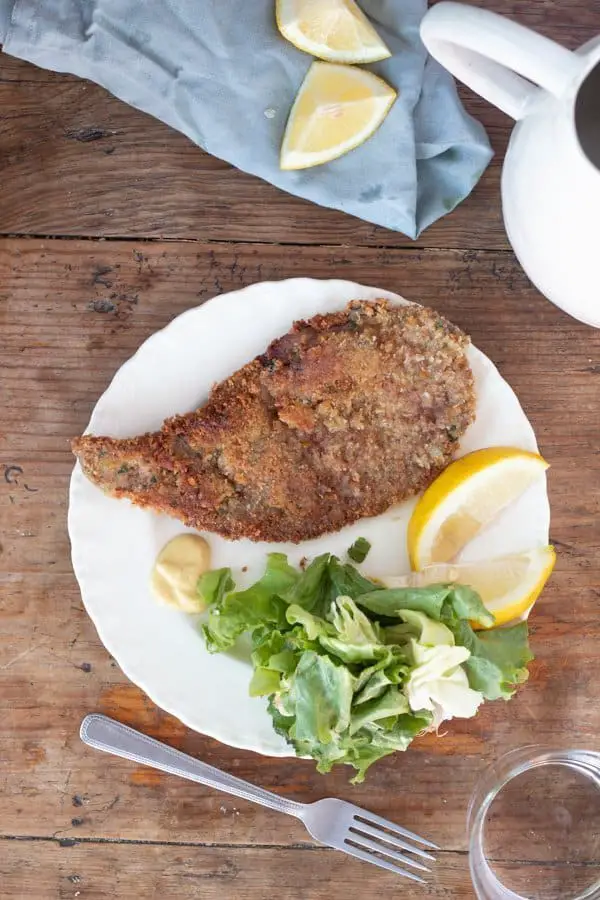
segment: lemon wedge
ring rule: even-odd
[[[276,9],[277,26],[281,34],[299,49],[325,61],[356,64],[370,63],[390,57],[391,53],[364,14],[353,0],[277,0]]]
[[[368,71],[347,66],[316,62],[311,65],[290,112],[282,144],[280,164],[282,169],[291,170],[307,168],[325,163],[340,156],[364,143],[381,125],[396,97],[396,92],[384,81]]]
[[[382,583],[391,588],[422,587],[432,584],[453,582],[468,585],[479,594],[484,605],[495,617],[494,626],[503,625],[526,616],[540,594],[555,565],[556,555],[552,547],[548,546],[533,549],[529,551],[486,561],[460,564],[438,563],[404,576],[382,578]],[[474,623],[475,628],[483,627]]]
[[[514,448],[496,447],[473,452],[451,463],[425,492],[416,505],[408,526],[408,551],[412,569],[420,570],[432,564],[452,561],[463,548],[469,542],[506,507],[520,496],[534,481],[542,476],[548,465],[541,456]]]

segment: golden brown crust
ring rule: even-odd
[[[216,386],[205,405],[194,412],[166,420],[160,432],[126,440],[87,436],[74,440],[73,448],[89,478],[111,494],[177,517],[191,527],[218,533],[229,538],[297,542],[336,530],[365,516],[372,516],[425,489],[450,461],[457,442],[474,418],[473,378],[465,354],[469,338],[435,312],[419,306],[400,307],[381,301],[352,301],[345,310],[295,323],[290,332],[273,342],[265,353]]]

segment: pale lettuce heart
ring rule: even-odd
[[[398,614],[406,624],[410,626],[417,632],[417,640],[419,645],[433,646],[444,645],[454,645],[455,641],[453,634],[447,626],[440,622],[436,622],[422,612],[410,610],[399,610]]]
[[[425,710],[434,712],[436,720],[440,721],[454,717],[469,718],[475,715],[479,706],[483,701],[483,694],[470,688],[467,676],[461,664],[469,658],[470,653],[465,647],[444,645],[433,646],[424,646],[412,639],[411,647],[415,665],[408,677],[405,687],[405,693],[412,711]]]

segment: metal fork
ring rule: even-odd
[[[418,845],[438,850],[436,845],[389,821],[342,800],[327,798],[308,804],[288,800],[193,758],[114,720],[99,714],[85,716],[80,729],[81,740],[89,746],[205,785],[293,816],[301,820],[310,834],[316,841],[415,881],[425,883],[419,876],[403,868],[400,864],[425,872],[430,870],[420,860],[435,861],[435,857]]]

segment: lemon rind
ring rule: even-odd
[[[295,27],[293,23],[286,24],[282,21],[281,10],[281,4],[278,0],[275,11],[276,25],[281,35],[299,50],[324,61],[345,64],[355,65],[367,64],[382,61],[391,57],[392,53],[366,16],[363,15],[379,44],[373,44],[371,52],[358,53],[348,52],[341,50],[337,51],[329,48],[325,49],[323,45],[313,41],[304,34],[301,29]]]
[[[296,171],[310,168],[330,162],[361,146],[375,134],[384,122],[398,96],[397,92],[383,79],[371,72],[366,73],[361,70],[354,70],[362,73],[361,78],[367,77],[371,80],[378,82],[384,89],[381,95],[375,99],[381,100],[380,113],[374,125],[360,134],[355,140],[345,142],[337,146],[331,154],[317,153],[306,154],[299,151],[291,151],[287,150],[289,126],[308,80],[313,75],[315,66],[338,65],[319,61],[312,64],[306,74],[290,110],[286,124],[280,152],[280,169],[284,171]],[[297,159],[295,164],[289,164],[294,155]],[[344,67],[349,69],[353,71],[352,67]]]
[[[436,533],[446,517],[443,513],[443,509],[450,495],[458,496],[472,493],[474,480],[480,478],[484,480],[490,468],[505,465],[512,459],[518,459],[529,462],[540,475],[550,466],[539,454],[510,447],[494,447],[475,451],[455,460],[427,489],[417,503],[408,525],[407,539],[410,564],[417,571],[441,560],[432,560],[424,556],[424,549],[430,548],[433,542],[430,536]]]

